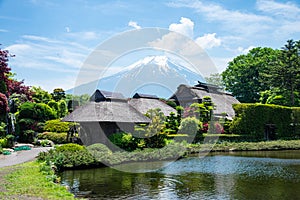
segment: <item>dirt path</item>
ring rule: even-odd
[[[48,151],[48,150],[52,148],[53,147],[40,147],[36,148],[32,148],[31,150],[26,150],[15,152],[14,152],[10,155],[0,155],[0,168],[14,165],[19,164],[30,161],[35,159],[40,152]]]

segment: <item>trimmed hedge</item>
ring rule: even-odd
[[[68,143],[67,138],[67,133],[63,133],[47,132],[43,132],[45,133],[41,133],[37,135],[38,140],[39,139],[46,140],[50,140],[56,144],[61,144]]]
[[[288,107],[276,105],[266,104],[234,104],[233,109],[235,110],[236,116],[233,121],[229,129],[231,133],[238,134],[244,134],[253,136],[257,139],[263,139],[265,131],[265,124],[275,124],[276,128],[276,135],[277,139],[284,138],[295,138],[299,137],[300,129],[299,131],[300,115],[300,108]]]
[[[68,122],[63,122],[59,119],[55,119],[53,120],[49,120],[45,122],[44,131],[51,132],[55,132],[60,133],[67,132],[69,131],[70,123]]]

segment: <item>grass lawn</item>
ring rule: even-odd
[[[30,200],[39,199],[49,199],[53,200],[57,199],[62,200],[60,199],[68,200],[75,199],[71,193],[67,191],[65,187],[58,184],[53,183],[47,176],[40,171],[39,163],[33,161],[22,164],[4,168],[0,168],[0,199],[32,199]]]

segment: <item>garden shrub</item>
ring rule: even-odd
[[[0,147],[7,148],[8,147],[7,143],[7,139],[5,138],[1,138],[0,141]]]
[[[98,164],[90,152],[83,146],[82,146],[75,144],[66,144],[59,146],[47,152],[41,152],[38,156],[38,160],[43,162],[45,161],[49,163],[52,162],[56,167],[58,171],[62,171],[63,169],[72,168],[85,168],[92,167]]]
[[[135,150],[138,146],[138,138],[134,138],[131,133],[120,132],[122,133],[116,133],[109,136],[109,139],[112,143],[126,151],[131,151]]]
[[[96,143],[96,144],[91,145],[87,147],[87,149],[94,157],[97,161],[102,162],[104,163],[106,159],[112,155],[112,151],[105,145],[100,143]]]
[[[46,121],[44,127],[44,131],[51,132],[58,132],[56,133],[68,132],[69,130],[69,123],[67,122],[63,122],[59,119],[53,119],[55,120],[50,120]]]
[[[29,118],[29,119],[33,119],[39,122],[43,122],[47,120],[55,119],[56,117],[56,111],[55,111],[49,106],[47,104],[41,103],[26,102],[21,105],[20,106],[18,115],[18,119]]]
[[[293,122],[292,118],[293,108],[289,107],[275,105],[261,104],[234,104],[233,109],[235,110],[236,116],[233,121],[229,129],[230,132],[236,134],[242,134],[251,135],[259,139],[264,139],[265,125],[268,124],[275,124],[276,128],[277,138],[288,137],[292,137],[294,133],[293,129],[291,125]]]
[[[21,142],[29,143],[33,143],[34,142],[34,138],[36,133],[34,130],[27,130],[23,131],[20,135],[19,140]]]
[[[201,122],[197,119],[194,117],[188,117],[183,119],[182,118],[181,123],[179,127],[179,131],[178,132],[182,134],[194,135],[200,130],[200,126]]]
[[[43,140],[50,140],[56,144],[63,144],[68,143],[67,138],[67,133],[63,133],[47,132],[43,132],[45,133],[41,133],[37,135],[37,138]]]
[[[58,152],[65,152],[65,151],[69,152],[73,152],[80,151],[84,149],[85,149],[85,147],[81,145],[70,143],[68,144],[64,144],[60,146],[58,146],[54,149]]]

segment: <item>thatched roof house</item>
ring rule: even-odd
[[[154,95],[150,95],[146,94],[137,93],[132,97],[134,98],[130,99],[128,103],[137,110],[142,113],[145,114],[148,110],[153,109],[159,108],[164,114],[165,116],[169,116],[171,112],[176,113],[176,110],[170,106],[160,100],[159,99],[158,97]]]
[[[77,108],[71,113],[62,120],[64,121],[79,122],[81,126],[80,135],[81,140],[85,145],[89,145],[95,143],[103,142],[107,142],[107,136],[120,131],[131,132],[134,130],[134,126],[141,123],[146,124],[151,123],[150,119],[146,117],[141,113],[127,103],[127,99],[124,99],[122,94],[118,93],[113,93],[104,91],[96,90],[96,92],[91,96],[90,101],[86,104]]]
[[[231,95],[231,94],[221,91],[221,89],[215,85],[207,84],[199,82],[199,84],[194,86],[183,85],[183,84],[178,87],[177,90],[174,95],[172,95],[169,99],[175,101],[176,104],[181,106],[186,107],[196,102],[201,103],[203,98],[203,97],[207,96],[211,97],[212,101],[215,105],[215,109],[213,112],[215,116],[221,115],[226,112],[227,116],[228,117],[232,118],[235,114],[231,104],[235,104],[240,102]]]

